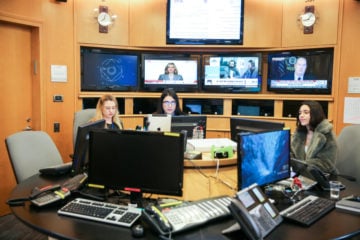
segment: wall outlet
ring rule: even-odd
[[[54,132],[60,132],[60,123],[54,123]]]

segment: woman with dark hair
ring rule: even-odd
[[[163,90],[162,94],[161,94],[156,113],[159,114],[163,114],[180,115],[184,115],[184,114],[179,105],[179,99],[175,91],[171,88],[168,88]]]
[[[291,143],[291,157],[298,159],[305,160],[308,165],[313,165],[317,167],[321,170],[327,173],[332,173],[336,174],[337,172],[335,165],[338,149],[335,135],[333,132],[333,126],[326,118],[322,107],[317,101],[304,101],[301,105],[299,109],[296,125],[297,129],[293,135]]]

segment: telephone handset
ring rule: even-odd
[[[271,203],[259,186],[256,183],[240,191],[236,194],[236,198],[232,199],[230,204],[229,209],[231,213],[237,221],[241,228],[250,240],[257,240],[262,239],[267,236],[270,232],[282,222],[282,217],[275,206]]]
[[[254,220],[250,215],[247,210],[239,200],[235,199],[233,199],[230,204],[229,207],[230,210],[235,219],[239,224],[239,228],[243,230],[249,239],[254,240],[263,239],[262,233],[261,232],[257,224]]]
[[[39,207],[41,207],[58,202],[64,199],[70,195],[70,190],[66,188],[61,188],[61,186],[59,185],[49,185],[41,188],[35,187],[32,192],[29,198],[31,202],[35,205]]]

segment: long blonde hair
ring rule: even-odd
[[[116,107],[115,113],[112,119],[112,122],[116,124],[119,128],[119,129],[123,129],[123,125],[119,117],[118,107],[118,103],[115,97],[109,94],[104,94],[106,95],[101,96],[98,101],[97,103],[95,117],[91,119],[91,121],[95,121],[98,120],[103,119],[102,109],[106,101],[112,101],[115,103],[115,107]],[[105,123],[105,128],[107,128],[107,126]]]

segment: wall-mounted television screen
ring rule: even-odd
[[[176,54],[144,54],[142,58],[142,63],[143,77],[142,86],[143,90],[152,91],[161,91],[165,88],[172,88],[176,91],[181,92],[191,92],[198,91],[199,85],[199,62],[200,58],[199,56]]]
[[[252,92],[252,93],[261,91],[261,54],[248,54],[244,55],[240,54],[223,56],[203,56],[203,62],[204,66],[203,71],[204,75],[204,79],[202,87],[203,91],[214,92],[226,92],[233,93]]]
[[[137,53],[120,51],[115,49],[96,48],[86,47],[81,47],[81,91],[136,91],[139,87],[139,74],[140,58]]]
[[[199,45],[211,44],[216,45],[221,44],[236,45],[243,44],[243,32],[244,10],[244,0],[229,0],[215,1],[193,0],[167,0],[166,44],[176,44]]]
[[[333,54],[333,48],[329,48],[325,49],[316,49],[292,51],[278,52],[268,53],[268,77],[267,81],[268,91],[291,93],[320,94],[330,94],[332,87]]]

